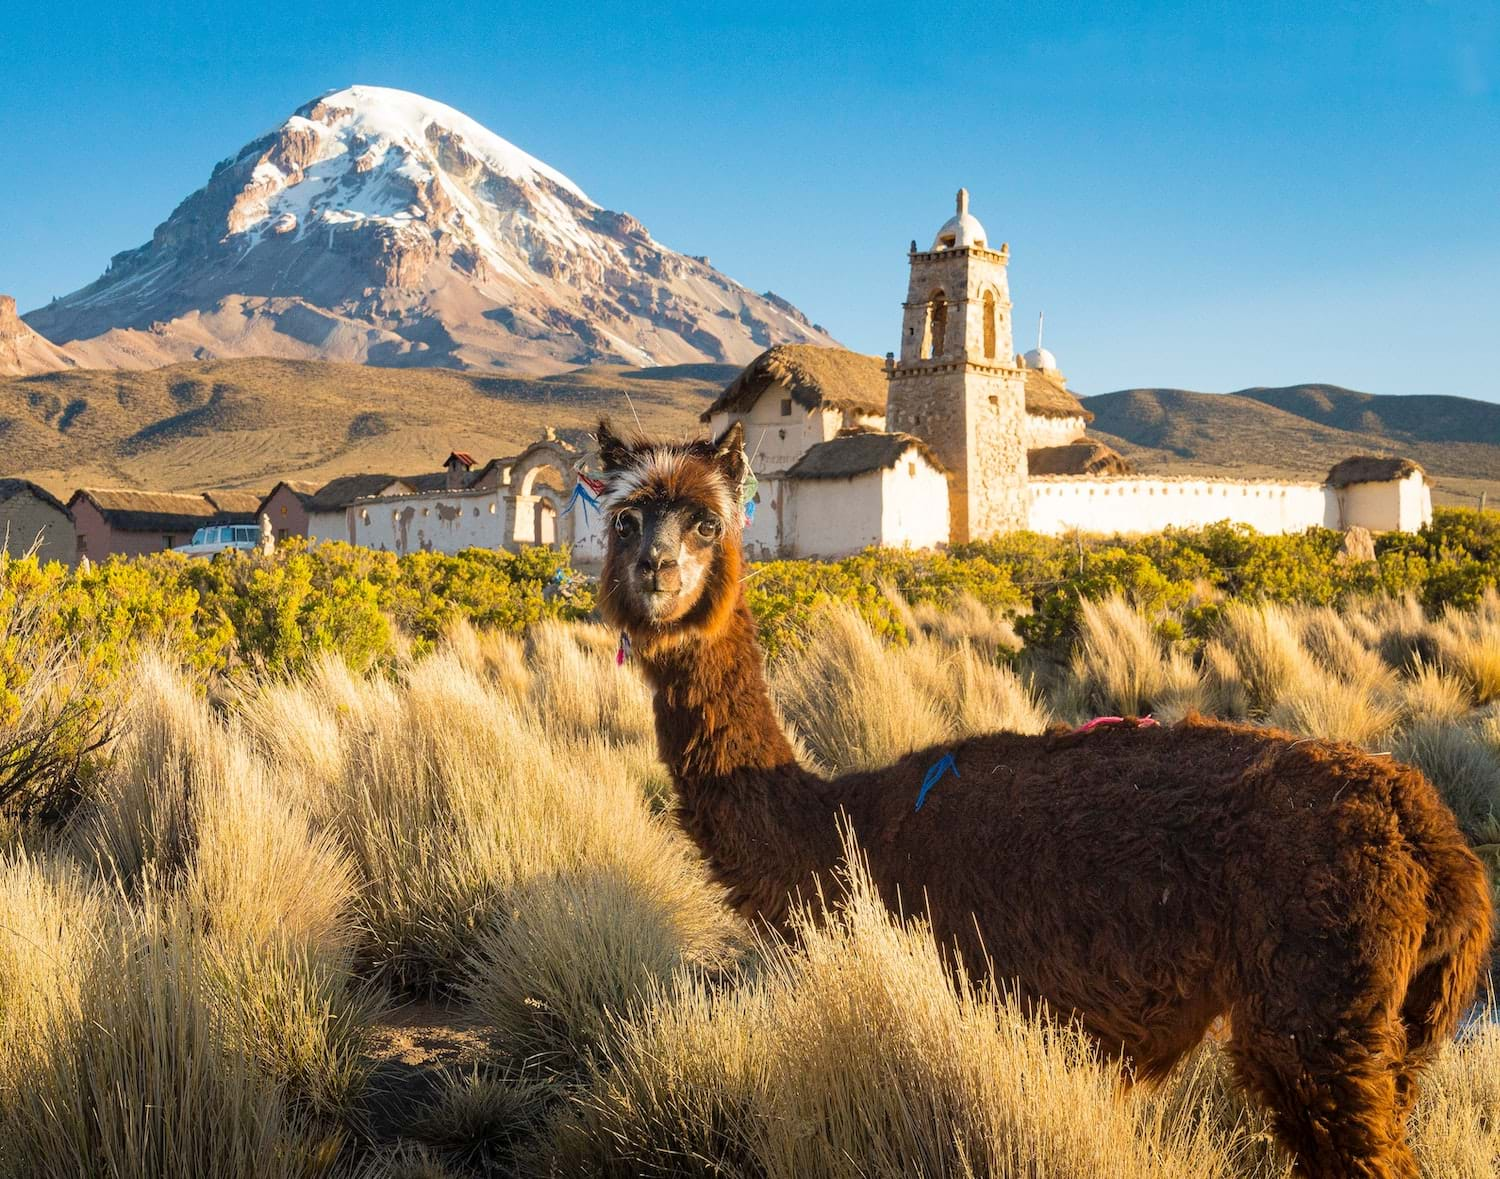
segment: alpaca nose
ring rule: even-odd
[[[640,568],[643,573],[657,573],[675,568],[677,564],[676,556],[668,556],[665,550],[659,546],[653,545],[644,553],[640,562]]]

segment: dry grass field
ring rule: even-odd
[[[666,434],[697,430],[697,415],[737,370],[726,366],[686,365],[649,369],[598,366],[548,377],[518,377],[440,369],[389,369],[342,363],[254,358],[177,364],[145,371],[79,369],[0,380],[0,443],[6,476],[31,478],[65,498],[79,485],[138,486],[180,490],[243,486],[267,490],[279,479],[323,480],[364,470],[406,473],[437,469],[450,449],[461,449],[485,458],[513,454],[540,435],[543,426],[594,428],[601,412],[631,421],[631,403],[648,429]]]
[[[614,666],[614,637],[593,625],[544,622],[519,639],[457,625],[431,653],[364,675],[329,655],[289,678],[205,679],[165,649],[137,662],[118,690],[119,723],[61,827],[12,820],[0,835],[0,1177],[353,1176],[408,1179],[492,1175],[932,1176],[1277,1177],[1288,1173],[1257,1112],[1241,1103],[1211,1042],[1158,1088],[1131,1087],[1068,1026],[1017,1009],[1000,990],[947,972],[921,920],[897,921],[875,899],[852,847],[830,924],[803,923],[800,945],[767,943],[730,919],[668,812],[669,786],[655,757],[649,696],[633,668]],[[948,611],[899,604],[911,641],[889,645],[842,606],[820,615],[814,636],[772,667],[773,692],[802,756],[830,771],[874,764],[978,730],[1072,724],[1097,714],[1151,712],[1167,722],[1191,708],[1339,739],[1416,762],[1431,776],[1493,866],[1500,848],[1500,600],[1492,592],[1475,611],[1428,617],[1411,601],[1373,600],[1343,610],[1236,606],[1193,658],[1122,598],[1090,603],[1070,661],[1028,661],[1007,622],[970,600]],[[1427,1080],[1410,1131],[1427,1177],[1482,1179],[1500,1167],[1500,1026],[1490,1009],[1449,1046]],[[43,732],[70,687],[68,652],[31,654],[48,667],[12,705],[10,735]],[[13,615],[0,649],[24,650],[26,618]]]

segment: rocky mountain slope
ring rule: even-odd
[[[1427,468],[1443,498],[1458,502],[1500,480],[1500,404],[1449,396],[1372,395],[1322,383],[1278,388],[1255,387],[1224,395],[1163,388],[1129,389],[1081,399],[1095,417],[1089,431],[1118,448],[1141,470],[1192,473],[1215,471],[1249,476],[1273,473],[1321,474],[1337,460],[1355,453],[1397,454],[1416,459]]]
[[[206,185],[183,201],[146,244],[116,255],[96,282],[25,316],[28,324],[90,366],[142,368],[178,361],[257,355],[387,365],[548,373],[599,362],[640,366],[706,362],[745,363],[774,342],[832,342],[794,307],[771,293],[756,294],[715,270],[706,258],[686,256],[660,244],[631,215],[602,208],[566,177],[450,107],[403,91],[356,85],[317,99],[216,167]]]
[[[36,333],[17,316],[15,298],[0,294],[0,377],[32,374],[73,367],[77,362],[65,351]]]

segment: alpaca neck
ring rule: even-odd
[[[701,849],[717,879],[728,889],[730,903],[746,917],[760,917],[778,926],[785,922],[789,892],[811,896],[811,878],[836,866],[840,844],[831,809],[824,801],[824,783],[800,767],[775,715],[762,668],[762,657],[749,611],[740,600],[723,630],[644,655],[643,668],[653,688],[659,751],[674,780],[680,823]]]

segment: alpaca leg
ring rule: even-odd
[[[1237,1014],[1230,1049],[1241,1082],[1270,1108],[1281,1142],[1296,1156],[1296,1173],[1309,1179],[1418,1179],[1418,1170],[1397,1117],[1397,1067],[1391,1041],[1401,1030],[1374,1024],[1337,1026],[1325,1032],[1291,1032]]]

